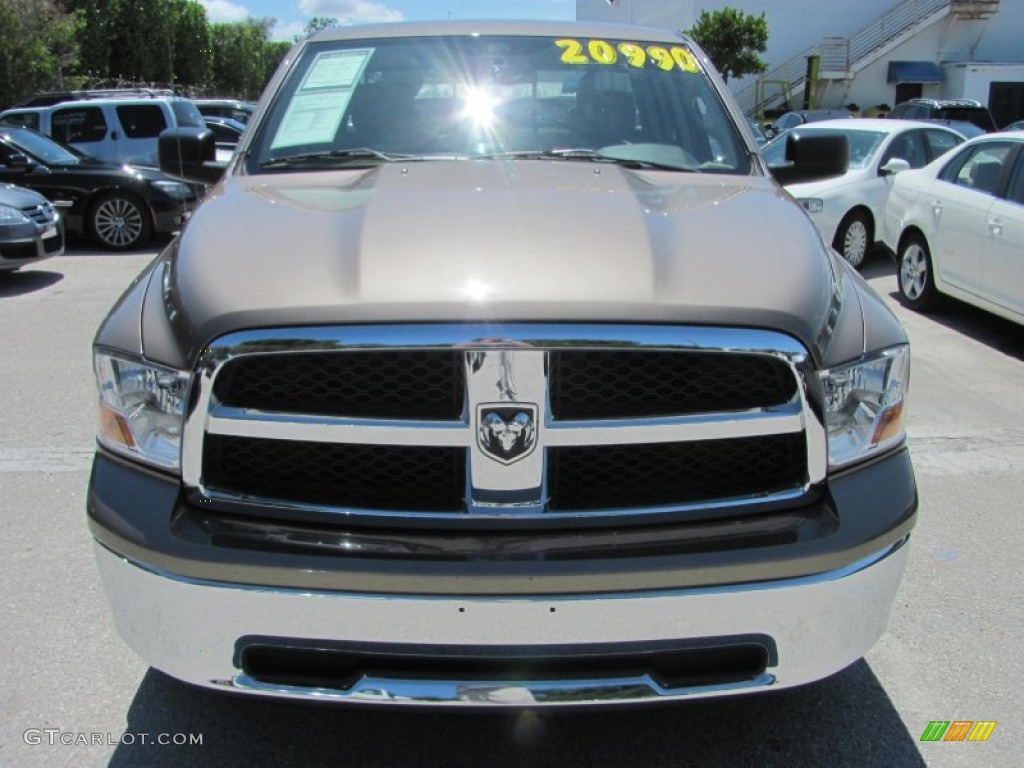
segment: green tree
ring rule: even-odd
[[[110,74],[120,79],[138,83],[170,83],[173,76],[173,33],[170,9],[172,5],[164,0],[120,0],[117,10],[110,64]]]
[[[261,93],[266,86],[268,82],[273,75],[281,61],[292,47],[292,43],[285,41],[277,41],[275,42],[267,42],[264,46],[264,79],[260,89]]]
[[[14,104],[37,91],[76,87],[81,84],[72,74],[78,62],[79,50],[77,37],[82,24],[79,15],[65,13],[53,0],[0,0],[0,106]]]
[[[65,9],[78,15],[82,25],[77,37],[80,49],[78,71],[88,79],[100,79],[110,77],[110,63],[120,0],[63,0],[62,4]]]
[[[302,35],[296,37],[297,40],[312,33],[323,29],[336,27],[339,21],[333,17],[315,17],[310,19],[305,26]]]
[[[211,81],[213,72],[213,55],[211,29],[207,19],[205,8],[192,0],[173,0],[172,17],[174,44],[173,67],[174,82],[190,86],[206,85]]]
[[[713,11],[702,11],[696,24],[686,33],[701,46],[726,80],[730,77],[740,78],[747,74],[755,74],[765,71],[767,64],[757,55],[767,50],[768,28],[764,13],[757,17],[729,7]]]
[[[268,40],[269,31],[276,22],[273,18],[249,19],[242,22],[211,25],[214,52],[213,71],[213,87],[219,95],[250,99],[256,99],[281,58],[288,49],[288,44],[272,43]]]

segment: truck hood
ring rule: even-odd
[[[154,359],[194,361],[200,349],[223,333],[260,327],[393,322],[471,322],[536,321],[681,323],[769,328],[789,332],[812,350],[821,344],[840,293],[826,246],[797,204],[765,178],[632,170],[609,164],[559,160],[454,160],[383,164],[369,169],[227,177],[195,214],[165,260],[166,275],[152,281],[143,331],[146,354]],[[168,338],[157,326],[157,315],[171,319]]]

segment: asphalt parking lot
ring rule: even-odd
[[[887,633],[866,658],[827,681],[786,692],[654,708],[521,714],[373,711],[249,700],[190,688],[149,669],[116,637],[94,567],[84,511],[94,425],[90,338],[112,302],[157,251],[111,255],[73,244],[66,255],[14,275],[0,275],[0,323],[5,351],[0,361],[0,486],[5,534],[0,539],[3,592],[0,608],[0,765],[215,766],[219,765],[462,766],[510,765],[617,766],[743,765],[748,766],[985,766],[1018,764],[1024,748],[1024,708],[1018,680],[1024,672],[1024,584],[1019,565],[1024,537],[1024,396],[1024,328],[959,304],[925,317],[897,308],[914,344],[909,438],[922,500],[906,573]],[[998,722],[988,742],[922,743],[919,738],[932,720],[985,720]],[[865,272],[874,287],[895,307],[895,276],[889,260],[875,253]]]

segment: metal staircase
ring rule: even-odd
[[[782,102],[793,102],[793,96],[802,93],[806,77],[807,57],[820,56],[820,80],[847,80],[926,27],[947,16],[957,19],[990,19],[998,10],[1000,0],[904,0],[887,13],[849,38],[829,37],[762,75],[734,95],[746,114],[759,114],[765,109]]]

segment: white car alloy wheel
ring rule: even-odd
[[[844,258],[855,268],[859,268],[863,263],[868,252],[870,235],[869,226],[863,215],[859,213],[849,215],[841,226],[837,235],[837,249]]]
[[[901,286],[903,292],[911,301],[918,300],[924,292],[928,269],[927,262],[923,250],[919,244],[915,243],[906,249],[901,264],[900,274]]]
[[[899,291],[902,302],[911,309],[922,310],[934,305],[938,297],[934,284],[930,254],[927,245],[920,236],[913,236],[902,245],[899,256]]]
[[[95,204],[90,219],[90,232],[99,244],[112,249],[121,250],[139,246],[149,239],[152,226],[144,205],[132,197],[114,193],[106,196]]]

